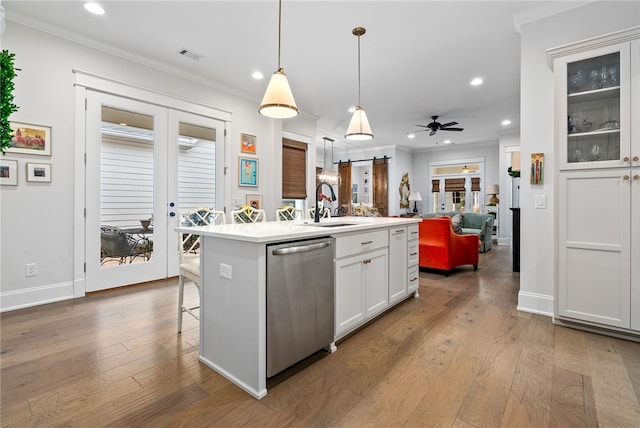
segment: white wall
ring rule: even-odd
[[[521,39],[521,150],[524,165],[532,153],[544,152],[546,165],[557,165],[557,160],[553,138],[554,121],[553,112],[553,74],[547,63],[546,50],[561,45],[640,25],[640,2],[593,2],[572,10],[541,20],[522,25]],[[555,276],[554,261],[557,256],[554,235],[554,221],[556,176],[547,170],[544,185],[530,186],[530,171],[526,168],[522,170],[520,202],[522,227],[521,232],[521,270],[518,309],[526,311],[552,315]],[[534,209],[534,195],[546,195],[547,209]]]
[[[269,220],[275,218],[275,210],[281,200],[281,139],[284,130],[313,141],[315,137],[315,120],[301,116],[293,120],[283,122],[262,117],[257,112],[258,100],[248,100],[205,83],[201,83],[130,60],[41,32],[8,20],[2,41],[3,48],[15,53],[15,66],[20,69],[15,80],[15,103],[21,108],[10,117],[16,121],[52,126],[52,155],[48,157],[9,153],[5,158],[19,160],[19,185],[14,187],[3,186],[0,195],[1,260],[0,309],[28,306],[73,297],[74,250],[73,245],[74,222],[84,221],[73,216],[74,181],[85,179],[74,172],[74,68],[125,83],[160,92],[231,113],[232,117],[228,130],[225,166],[229,167],[225,189],[225,206],[230,206],[232,196],[244,200],[245,193],[262,193]],[[257,135],[257,155],[260,160],[259,188],[237,188],[237,177],[240,131]],[[26,161],[52,163],[52,183],[26,183],[24,175]],[[25,278],[25,263],[38,263],[38,276]],[[310,178],[314,176],[315,153],[312,149],[308,165]]]

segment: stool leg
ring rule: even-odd
[[[178,304],[178,333],[181,333],[182,325],[183,306],[184,290],[184,278],[181,274],[179,277]]]

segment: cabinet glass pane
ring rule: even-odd
[[[620,158],[620,55],[617,51],[616,53],[588,59],[567,64],[567,86],[568,90],[567,103],[567,159],[568,163],[581,162],[593,162],[615,160]]]

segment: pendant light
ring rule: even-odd
[[[344,137],[349,140],[360,141],[369,140],[373,138],[373,134],[365,112],[361,105],[360,72],[360,37],[366,32],[365,28],[357,27],[352,30],[352,34],[358,37],[358,102]]]
[[[334,140],[328,137],[323,137],[324,142],[323,149],[323,168],[321,172],[317,175],[317,180],[320,182],[324,182],[333,185],[339,185],[341,181],[339,173],[333,169],[333,146]],[[331,169],[327,169],[326,162],[326,144],[328,140],[331,144]]]
[[[277,119],[283,119],[295,117],[299,112],[294,99],[284,70],[280,65],[281,35],[281,8],[282,0],[279,0],[278,33],[278,58],[277,60],[278,66],[277,70],[273,73],[258,111],[265,116]]]

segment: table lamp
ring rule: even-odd
[[[497,196],[499,193],[499,185],[497,184],[487,185],[487,195],[491,195],[491,197],[488,205],[492,205],[493,206],[499,204],[499,199]]]
[[[414,212],[416,215],[418,212],[417,205],[417,201],[422,201],[422,198],[419,192],[412,192],[409,196],[409,201],[413,201],[414,203],[413,213]]]

